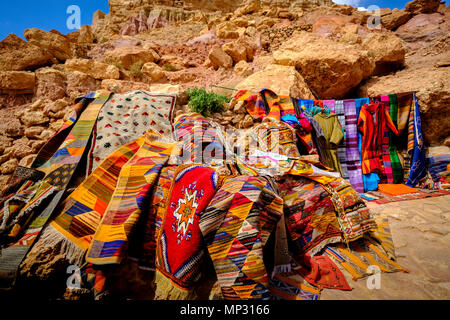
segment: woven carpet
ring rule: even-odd
[[[214,266],[223,295],[226,300],[270,299],[271,295],[269,289],[269,278],[263,260],[263,248],[282,214],[282,200],[275,192],[269,181],[262,177],[236,176],[224,177],[221,185],[208,207],[200,218],[200,228]]]

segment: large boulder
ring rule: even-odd
[[[7,71],[16,71],[31,70],[46,65],[51,64],[53,57],[45,50],[32,44],[28,43],[16,35],[14,34],[10,34],[5,39],[0,42],[0,70]]]
[[[367,50],[375,62],[376,68],[373,74],[380,75],[389,73],[404,66],[406,50],[402,39],[391,33],[383,33],[375,32],[367,35],[363,40],[361,46],[366,50]]]
[[[233,59],[221,48],[217,46],[215,46],[210,49],[209,54],[209,59],[214,67],[217,68],[222,67],[227,68],[231,68],[233,64]]]
[[[22,71],[0,71],[0,93],[18,93],[22,94],[29,93],[34,93],[34,90],[36,78],[34,72]]]
[[[87,25],[84,25],[80,27],[79,31],[79,35],[77,39],[77,42],[81,44],[89,44],[94,42],[95,37],[92,31],[92,30],[91,26]]]
[[[27,40],[32,44],[45,49],[56,58],[59,60],[64,61],[70,58],[72,54],[72,51],[70,41],[64,36],[54,32],[49,32],[36,28],[25,29],[24,35]]]
[[[437,11],[441,2],[441,0],[413,0],[415,1],[408,2],[405,7],[405,10],[413,14],[428,13],[433,13]]]
[[[246,29],[243,27],[240,28],[235,25],[231,22],[227,21],[223,21],[225,22],[219,23],[216,27],[216,34],[219,39],[235,39],[239,38],[240,35],[244,34]]]
[[[233,60],[236,63],[242,60],[247,61],[247,56],[245,47],[237,43],[237,41],[233,41],[231,42],[225,43],[222,47],[223,51],[229,55]]]
[[[144,64],[148,62],[155,62],[155,55],[152,49],[146,49],[142,47],[133,46],[131,47],[125,47],[115,48],[114,50],[106,52],[103,57],[104,61],[110,64],[120,65],[122,68],[128,69],[134,64],[138,62]]]
[[[320,17],[316,20],[312,26],[312,32],[320,35],[329,37],[330,36],[335,36],[340,32],[341,28],[348,24],[352,23],[355,20],[350,16],[340,15],[336,15],[329,14],[331,15],[325,15]]]
[[[235,10],[234,14],[235,16],[239,16],[253,13],[259,10],[260,8],[260,1],[258,0],[247,0],[244,4],[244,5]]]
[[[75,98],[93,91],[97,90],[98,86],[96,81],[94,77],[86,73],[74,70],[67,75],[67,85],[66,92],[69,97]]]
[[[426,142],[430,144],[438,144],[443,142],[450,134],[450,68],[435,68],[424,67],[413,70],[406,69],[398,72],[394,75],[373,78],[368,81],[358,89],[358,97],[376,96],[394,93],[411,92],[416,92],[419,101],[422,120],[422,128]]]
[[[360,84],[362,80],[371,75],[375,69],[375,63],[367,51],[350,45],[334,41],[328,38],[302,31],[303,32],[295,32],[292,37],[277,50],[273,54],[274,63],[287,66],[294,66],[304,78],[314,93],[321,99],[338,99],[343,97],[354,88]]]
[[[72,72],[77,71],[82,72],[91,76],[96,79],[120,79],[120,73],[119,69],[115,66],[99,61],[87,59],[70,59],[65,62],[64,67],[67,72]]]
[[[450,25],[446,20],[444,15],[442,15],[439,13],[433,13],[431,14],[420,14],[415,16],[411,19],[405,24],[401,26],[396,30],[396,34],[400,37],[407,42],[414,43],[422,41],[430,41],[435,39],[441,36],[448,34]]]
[[[286,96],[290,96],[295,98],[314,99],[314,97],[308,86],[303,78],[296,70],[293,66],[285,66],[272,64],[267,66],[265,69],[253,74],[241,82],[235,87],[238,89],[245,89],[254,92],[259,92],[261,89],[266,88],[274,91],[279,95]]]
[[[143,65],[141,70],[143,74],[150,78],[153,81],[157,81],[163,78],[164,76],[164,71],[161,67],[156,64],[152,62],[148,62]]]
[[[389,14],[385,15],[381,17],[381,22],[383,26],[384,27],[389,30],[394,30],[400,26],[406,23],[411,17],[411,13],[405,10],[399,10],[396,8]]]
[[[46,68],[38,69],[36,72],[36,99],[44,99],[56,100],[64,97],[66,92],[66,75],[62,72],[52,68],[48,67]]]

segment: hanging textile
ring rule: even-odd
[[[398,155],[397,147],[398,141],[397,137],[391,132],[389,132],[389,154],[391,162],[393,181],[394,184],[399,184],[403,182],[403,169],[400,161]],[[390,115],[393,123],[397,128],[398,118],[398,104],[397,95],[393,94],[389,94],[390,110]]]
[[[409,127],[412,128],[412,144],[409,135],[408,146],[408,153],[410,156],[411,162],[408,179],[405,183],[409,186],[414,187],[426,176],[426,160],[425,149],[422,131],[419,107],[416,95],[414,94],[413,98],[413,102],[410,113],[411,114]]]
[[[341,166],[338,156],[338,146],[344,137],[341,126],[339,122],[336,114],[331,114],[327,115],[322,113],[319,113],[314,116],[314,119],[318,122],[322,129],[327,143],[324,151],[323,149],[324,156],[324,160],[327,166],[333,169],[338,172],[343,176],[343,172]]]
[[[354,100],[345,100],[343,101],[345,116],[345,159],[347,167],[347,174],[349,178],[350,182],[355,190],[360,193],[364,193],[364,187],[362,179],[362,172],[361,167],[360,154],[358,149],[357,130],[357,122],[358,118],[356,114],[356,108]],[[343,160],[340,158],[341,164]]]
[[[338,157],[340,164],[342,172],[342,177],[345,179],[349,179],[349,175],[347,166],[346,143],[346,124],[345,115],[344,100],[335,100],[334,111],[337,116],[342,129],[343,137],[341,141],[338,146]]]
[[[363,183],[365,192],[369,191],[373,191],[378,189],[378,184],[380,180],[378,175],[376,172],[372,172],[367,174],[362,174]],[[362,106],[370,103],[370,102],[369,98],[363,98],[359,99],[355,99],[356,114],[358,119],[359,119],[360,111]],[[361,159],[363,158],[361,156],[362,152],[362,133],[358,130],[357,129],[358,150],[360,163],[362,163]]]
[[[362,134],[362,152],[361,156],[362,164],[362,170],[364,174],[372,172],[376,172],[384,176],[384,165],[382,160],[384,140],[384,134],[388,128],[397,135],[399,135],[397,129],[392,122],[389,114],[386,109],[384,103],[377,102],[362,106],[358,123],[358,130],[360,130]]]

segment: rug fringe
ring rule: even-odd
[[[160,272],[157,270],[155,273],[155,282],[156,286],[155,295],[155,299],[162,300],[193,300],[197,298],[196,293],[192,290],[184,290],[181,288],[174,285],[171,280],[166,277]]]
[[[67,261],[71,264],[81,267],[84,262],[84,258],[86,251],[79,247],[73,242],[62,234],[50,224],[49,224],[42,232],[38,241],[32,250],[40,247],[44,247],[48,248],[51,247],[55,248],[60,247],[60,252]]]

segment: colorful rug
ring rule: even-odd
[[[41,150],[31,166],[46,173],[29,205],[35,205],[39,198],[39,203],[45,204],[46,207],[34,206],[25,218],[20,220],[11,228],[10,237],[18,240],[10,246],[3,249],[0,258],[0,288],[11,288],[14,284],[19,266],[38,236],[59,203],[81,159],[90,138],[99,110],[109,98],[110,93],[100,91],[93,93],[94,99],[83,98],[75,109],[75,113],[63,126],[60,130]],[[84,111],[79,115],[80,110]],[[57,189],[51,192],[52,188]],[[46,202],[42,201],[45,197]]]
[[[263,249],[270,235],[276,226],[282,214],[282,199],[275,193],[271,183],[263,177],[235,176],[223,178],[217,191],[208,207],[200,218],[200,227],[211,258],[225,299],[231,300],[269,299],[271,295],[269,289],[269,278],[263,260]]]
[[[278,189],[284,203],[284,212],[286,219],[286,225],[289,236],[295,247],[294,257],[302,256],[308,252],[312,257],[319,252],[327,245],[331,243],[338,243],[343,241],[342,234],[330,194],[320,184],[303,177],[288,176],[278,181]]]
[[[370,211],[366,206],[364,202],[359,195],[345,179],[337,179],[322,187],[329,192],[336,211],[340,228],[347,243],[363,237],[365,233],[375,230],[377,226]]]
[[[352,290],[345,278],[345,277],[335,264],[326,254],[318,255],[312,257],[308,254],[305,254],[299,262],[301,266],[294,268],[306,281],[320,290],[323,288],[335,289],[349,291]]]
[[[269,285],[269,289],[273,296],[272,298],[275,300],[319,300],[320,296],[320,290],[316,288],[310,286],[306,284],[304,280],[297,274],[294,273],[296,272],[292,272],[288,274],[278,274],[271,278]]]
[[[402,271],[405,272],[410,272],[390,259],[389,258],[380,247],[365,239],[361,239],[351,243],[349,248],[342,244],[339,244],[335,246],[330,246],[325,249],[324,253],[337,263],[338,263],[352,276],[353,280],[364,278],[371,275],[372,273],[370,266],[375,266],[379,268],[381,272],[389,273]]]
[[[175,106],[176,95],[172,94],[162,94],[143,91],[138,90],[122,94],[113,94],[109,101],[104,105],[99,113],[95,129],[95,133],[87,161],[87,175],[97,168],[100,163],[113,151],[122,146],[144,135],[150,129],[156,133],[171,138],[173,134],[173,110]]]
[[[144,208],[145,201],[149,199],[153,191],[154,186],[161,170],[168,160],[171,154],[178,153],[176,144],[164,142],[166,139],[158,135],[153,134],[149,131],[143,144],[136,153],[121,169],[114,192],[97,228],[86,256],[86,261],[95,264],[116,264],[120,263],[127,253],[128,243],[131,233],[134,229],[139,219]]]
[[[204,255],[202,236],[199,225],[201,214],[210,202],[216,189],[218,176],[212,168],[200,165],[187,165],[178,167],[174,175],[168,200],[166,214],[158,231],[156,253],[156,266],[157,270],[155,279],[156,285],[155,295],[160,299],[191,299],[195,297],[194,287],[199,278]]]
[[[43,231],[39,239],[31,250],[38,253],[48,247],[55,246],[59,246],[63,258],[72,264],[80,266],[84,263],[84,254],[89,247],[102,217],[106,211],[109,203],[113,196],[122,167],[134,156],[144,142],[144,137],[143,137],[126,145],[121,147],[105,159],[100,165],[62,204],[62,210],[56,217]],[[49,256],[47,262],[44,258],[41,264],[31,260],[30,264],[36,263],[36,268],[45,268],[45,264],[49,264],[54,258]]]
[[[450,195],[450,190],[438,190],[416,189],[419,191],[416,193],[405,194],[403,195],[391,196],[384,194],[380,192],[374,191],[367,192],[366,194],[374,200],[365,199],[368,201],[378,204],[384,204],[394,202],[412,200],[423,199],[433,197],[438,197],[448,195]]]

